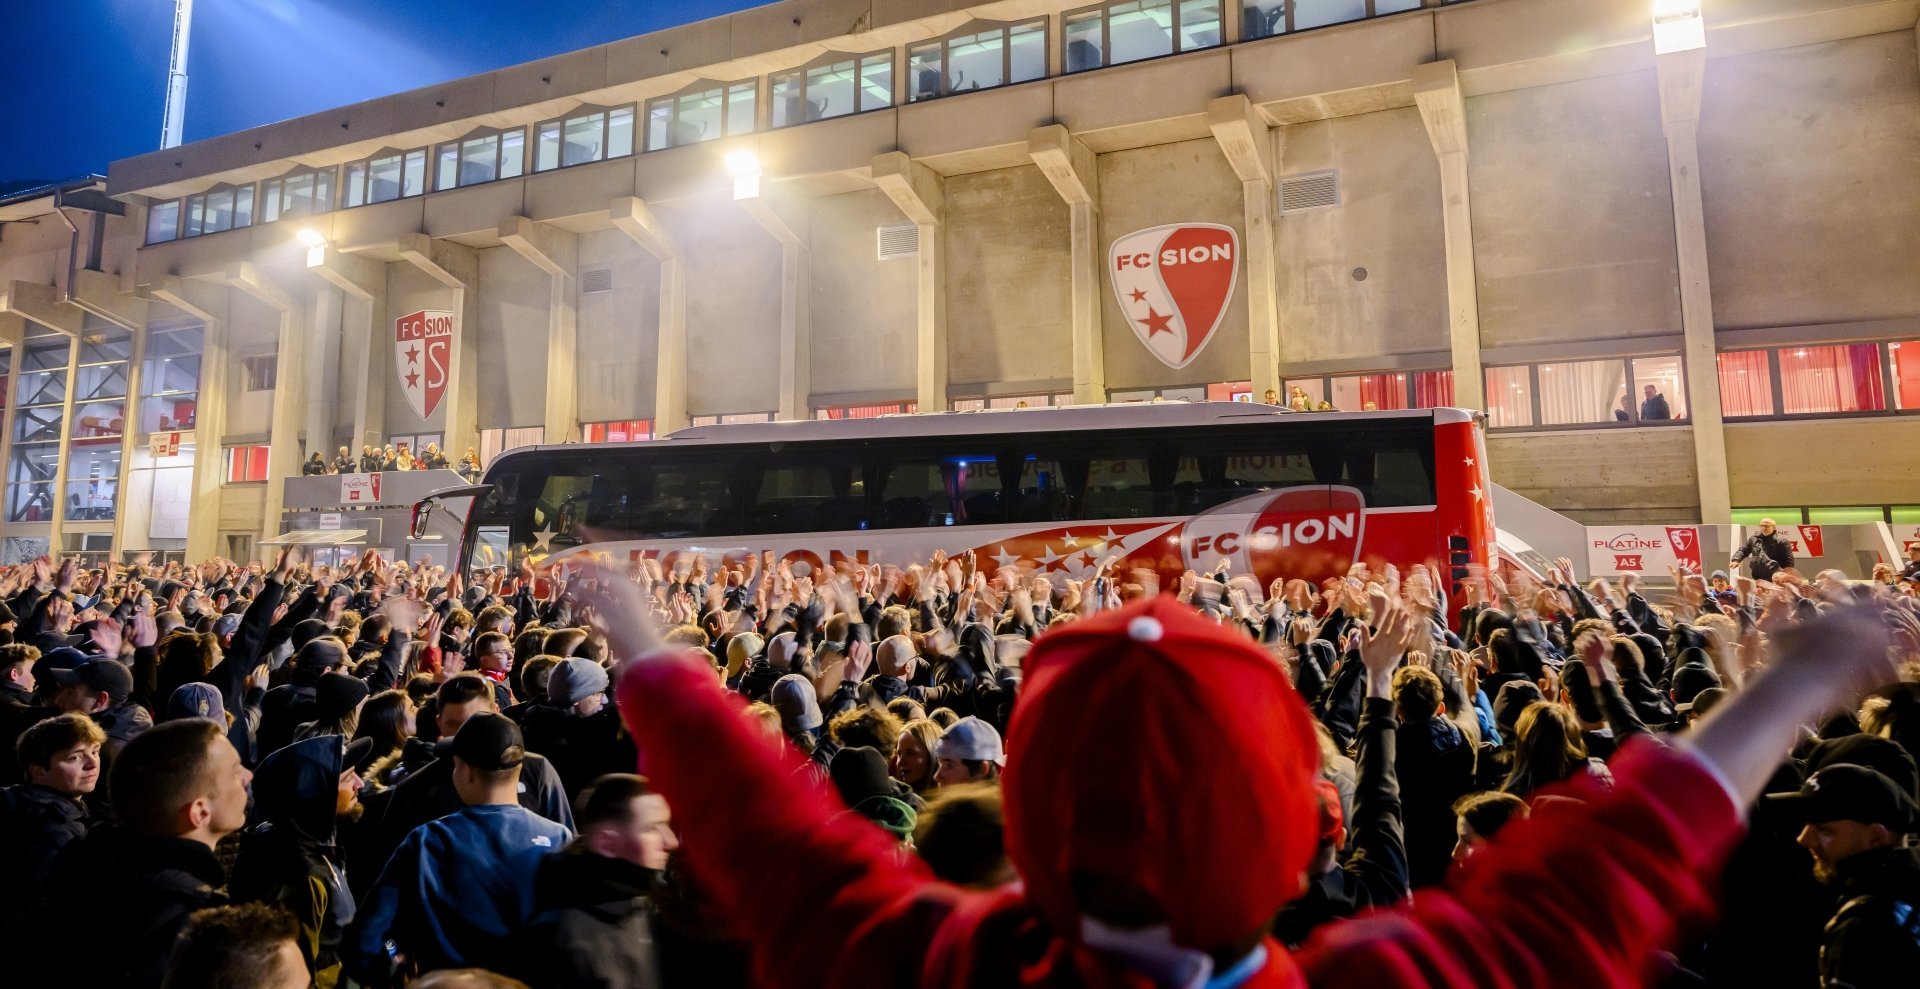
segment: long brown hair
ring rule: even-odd
[[[1572,778],[1584,769],[1588,755],[1579,723],[1573,713],[1563,706],[1549,702],[1534,702],[1523,711],[1516,725],[1517,743],[1514,748],[1513,767],[1502,787],[1506,792],[1524,796],[1542,787]]]

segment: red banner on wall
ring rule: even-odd
[[[1697,574],[1703,571],[1698,528],[1683,526],[1667,526],[1665,528],[1670,546],[1680,567],[1687,573]]]
[[[1822,527],[1818,525],[1798,525],[1797,529],[1799,538],[1795,547],[1796,553],[1801,553],[1812,558],[1819,558],[1824,557],[1824,547]]]

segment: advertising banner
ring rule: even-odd
[[[377,472],[344,474],[340,475],[340,501],[344,504],[377,504],[380,499],[382,475]]]
[[[1669,567],[1677,565],[1691,573],[1702,572],[1702,561],[1698,528],[1689,526],[1642,525],[1638,526],[1587,526],[1589,570],[1595,576],[1618,576],[1628,574],[1665,577]]]

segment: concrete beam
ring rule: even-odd
[[[1227,159],[1242,182],[1272,182],[1270,126],[1266,117],[1245,94],[1234,94],[1210,100],[1207,109],[1207,120],[1209,128]]]
[[[230,287],[237,289],[282,313],[293,312],[296,304],[292,296],[266,276],[251,262],[242,261],[229,265],[222,273],[221,280]]]
[[[512,216],[502,221],[497,231],[503,243],[550,276],[547,352],[548,356],[544,419],[544,440],[548,443],[564,443],[579,439],[578,400],[577,302],[574,288],[577,266],[577,235],[540,224],[524,216]]]
[[[1279,365],[1281,334],[1274,222],[1274,183],[1275,137],[1265,115],[1242,93],[1210,100],[1207,110],[1208,127],[1242,184],[1245,267],[1249,322],[1249,375],[1253,394],[1280,390]]]
[[[25,318],[15,313],[0,310],[0,341],[10,345],[17,349],[24,339]],[[17,380],[16,376],[8,380]]]
[[[6,291],[0,293],[0,312],[12,313],[71,336],[78,336],[84,321],[84,312],[62,300],[57,289],[51,285],[16,280],[11,282]]]
[[[639,246],[657,259],[664,261],[681,258],[680,251],[675,239],[650,205],[636,197],[626,196],[615,199],[608,210],[612,225],[623,232]]]
[[[550,275],[573,278],[573,268],[571,235],[536,222],[524,216],[511,216],[500,222],[497,233],[504,244]]]
[[[944,196],[939,175],[897,150],[874,157],[871,168],[874,180],[907,218],[916,224],[918,243],[916,309],[916,396],[920,412],[945,411],[949,406],[945,287],[945,259],[940,226],[944,218]]]
[[[342,253],[329,243],[307,249],[306,266],[308,271],[362,302],[370,302],[378,295],[384,295],[387,274],[385,263],[367,258]]]
[[[396,241],[395,249],[402,259],[447,287],[454,288],[464,288],[468,281],[452,271],[450,258],[458,251],[471,262],[471,249],[445,241],[437,241],[425,234],[413,234]]]
[[[1684,355],[1702,523],[1721,524],[1731,522],[1731,494],[1719,378],[1702,195],[1699,170],[1698,127],[1701,89],[1706,61],[1703,49],[1656,55],[1663,132],[1666,139],[1673,207],[1684,345]]]
[[[100,271],[88,269],[75,269],[71,295],[73,304],[115,325],[135,333],[143,332],[148,319],[147,302],[131,293],[122,291],[119,278]]]
[[[794,198],[767,190],[760,195],[737,200],[737,205],[784,246],[792,246],[804,249],[807,245],[805,232],[807,224],[805,203]]]
[[[1446,60],[1415,66],[1412,76],[1414,96],[1439,166],[1442,187],[1444,252],[1446,265],[1449,328],[1455,402],[1465,408],[1485,408],[1484,384],[1477,299],[1477,273],[1472,234],[1472,215],[1468,175],[1468,145],[1463,98],[1455,62]]]
[[[172,307],[188,315],[209,323],[224,318],[225,309],[220,288],[211,284],[170,275],[153,285],[142,287],[138,293]]]
[[[1070,221],[1071,306],[1070,311],[1073,358],[1074,401],[1079,404],[1093,404],[1106,401],[1102,326],[1102,280],[1105,256],[1098,242],[1098,188],[1096,155],[1063,126],[1056,124],[1029,131],[1028,154],[1068,206]]]
[[[1028,137],[1028,153],[1067,205],[1096,204],[1098,198],[1097,165],[1096,155],[1062,125],[1054,124],[1030,130]]]
[[[689,421],[687,406],[687,316],[686,259],[675,236],[649,204],[637,197],[617,197],[609,207],[610,223],[660,262],[660,288],[657,323],[654,431],[657,436],[686,427]]]

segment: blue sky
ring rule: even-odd
[[[765,0],[643,0],[639,2],[567,0],[195,0],[184,140],[200,139],[755,6]],[[0,112],[5,113],[7,140],[0,140],[0,191],[30,179],[55,180],[104,170],[110,161],[158,148],[174,5],[172,0],[19,0],[7,4],[8,55],[0,61]]]

